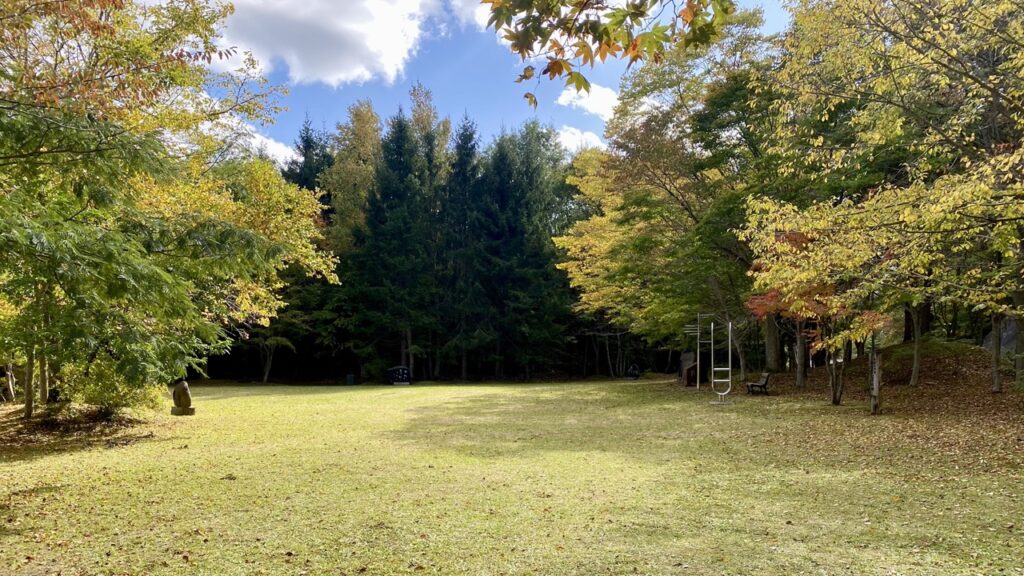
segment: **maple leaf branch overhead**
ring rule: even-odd
[[[624,58],[631,65],[639,61],[659,61],[667,49],[675,45],[694,46],[706,45],[712,42],[716,31],[735,10],[735,0],[480,0],[491,10],[488,24],[526,64],[516,81],[520,83],[545,76],[550,80],[560,79],[578,91],[589,91],[591,83],[581,69],[612,58]],[[536,107],[536,98],[531,91],[523,96],[531,106]],[[539,76],[534,62],[542,63]]]

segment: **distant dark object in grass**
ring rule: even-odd
[[[394,385],[409,385],[411,382],[411,373],[408,367],[404,366],[397,366],[389,369],[388,372],[389,381]]]
[[[632,364],[628,369],[626,374],[628,378],[635,380],[639,379],[641,375],[641,370],[637,364]]]
[[[192,401],[190,390],[187,381],[180,379],[175,384],[174,389],[172,394],[175,406],[170,410],[172,415],[182,416],[195,414],[195,408],[191,407]]]

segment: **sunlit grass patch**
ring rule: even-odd
[[[868,417],[856,402],[836,409],[808,396],[737,397],[732,406],[710,406],[711,395],[662,381],[527,385],[440,385],[401,387],[193,386],[197,416],[189,418],[158,417],[130,430],[135,441],[74,443],[41,451],[0,451],[0,573],[25,574],[689,574],[1020,574],[1024,553],[1021,454],[1003,454],[982,468],[975,464],[986,449],[983,427],[954,450],[901,435],[903,416]],[[913,435],[944,426],[952,416],[922,414],[914,420]]]

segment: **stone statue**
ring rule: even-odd
[[[173,395],[174,406],[171,410],[171,414],[181,416],[195,414],[195,408],[191,407],[192,401],[190,390],[187,381],[180,379],[174,384]]]

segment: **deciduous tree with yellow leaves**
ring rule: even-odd
[[[205,355],[225,348],[230,328],[241,322],[265,323],[277,312],[280,272],[289,265],[333,279],[334,261],[318,249],[320,205],[315,195],[285,183],[274,166],[239,151],[238,136],[273,111],[270,92],[249,57],[236,72],[213,74],[207,64],[233,53],[219,48],[216,30],[231,11],[230,5],[204,0],[171,0],[161,3],[108,0],[57,1],[3,0],[0,4],[0,135],[0,299],[11,313],[5,318],[4,356],[15,355],[25,367],[24,390],[27,417],[32,415],[36,399],[46,402],[48,385],[59,382],[65,397],[79,397],[88,390],[92,401],[114,409],[136,400],[135,391],[182,376],[188,368],[199,368]]]

